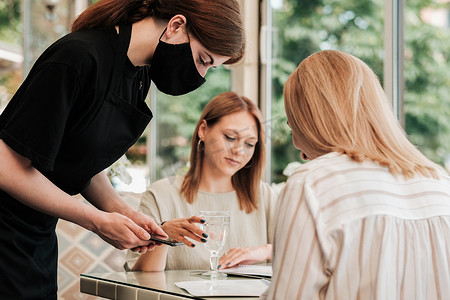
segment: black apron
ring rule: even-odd
[[[92,177],[109,166],[124,154],[128,148],[136,142],[153,116],[145,103],[138,107],[134,107],[120,97],[120,85],[131,34],[131,25],[120,26],[119,41],[117,47],[110,91],[105,98],[101,107],[92,120],[80,131],[67,138],[65,143],[62,147],[53,172],[40,171],[60,188],[70,194],[80,193],[89,183]],[[58,250],[55,229],[58,219],[42,213],[22,204],[0,189],[0,300],[15,299],[57,299],[57,272]],[[84,155],[79,159],[85,163],[77,165],[77,155]],[[88,162],[85,157],[91,158]]]

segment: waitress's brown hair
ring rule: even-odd
[[[247,165],[235,173],[232,177],[232,185],[236,192],[238,198],[240,209],[250,213],[257,208],[259,199],[259,189],[263,166],[265,161],[264,134],[259,110],[255,104],[249,99],[234,92],[226,92],[216,96],[208,103],[204,109],[195,129],[192,139],[190,161],[190,167],[184,179],[181,189],[181,193],[185,198],[188,203],[193,203],[197,194],[200,181],[203,158],[203,152],[199,146],[199,140],[198,131],[204,119],[209,127],[214,126],[222,117],[239,112],[248,112],[254,117],[257,128],[258,141],[255,145],[255,149],[252,157]]]
[[[96,28],[110,25],[131,24],[141,20],[147,17],[153,16],[160,19],[169,20],[175,15],[180,14],[186,17],[188,30],[197,38],[202,45],[212,52],[218,55],[232,57],[224,64],[232,64],[238,61],[243,57],[245,49],[245,36],[243,24],[238,2],[234,0],[125,0],[101,0],[88,8],[76,18],[72,25],[72,31]]]

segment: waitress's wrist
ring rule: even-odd
[[[126,202],[123,198],[120,199],[123,201],[116,203],[116,210],[110,211],[112,212],[116,212],[128,217],[132,219],[135,214],[139,212],[139,211]]]
[[[69,221],[73,222],[86,229],[93,232],[98,232],[98,228],[99,224],[105,221],[107,217],[108,213],[104,211],[98,209],[93,206],[90,206],[83,203],[82,207],[81,205],[82,216],[83,217],[79,218],[72,219],[64,218]]]

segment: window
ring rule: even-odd
[[[404,76],[405,80],[404,103],[404,120],[405,128],[412,142],[428,157],[437,163],[444,165],[450,170],[450,45],[449,14],[450,2],[442,0],[428,0],[426,1],[406,1],[404,19]]]
[[[265,101],[270,101],[271,111],[270,121],[271,133],[271,182],[285,181],[286,177],[282,172],[289,162],[300,161],[299,151],[292,144],[290,130],[286,122],[283,100],[283,87],[285,82],[290,74],[304,58],[317,51],[328,49],[334,49],[348,52],[360,58],[372,67],[379,78],[383,79],[383,61],[384,57],[383,44],[383,0],[347,0],[343,1],[331,0],[320,1],[298,0],[270,0],[268,12],[273,27],[270,32],[272,41],[271,70],[271,96]]]
[[[149,149],[148,165],[151,173],[150,180],[152,182],[162,178],[179,174],[183,174],[187,169],[189,161],[192,135],[204,107],[214,96],[231,89],[231,79],[230,70],[223,66],[208,70],[206,77],[207,82],[198,89],[192,92],[182,96],[169,96],[160,92],[153,92],[150,98],[152,110],[154,117],[150,125],[148,134],[145,135],[145,139],[151,138],[147,142]]]
[[[148,178],[136,191],[141,191],[149,183],[164,177],[184,173],[189,161],[191,137],[204,105],[219,93],[230,90],[243,94],[258,102],[264,116],[267,141],[268,165],[265,179],[269,182],[280,182],[287,179],[283,172],[288,163],[301,160],[299,152],[292,144],[290,130],[286,123],[282,94],[284,83],[289,75],[305,57],[314,52],[325,49],[335,49],[348,52],[360,58],[370,65],[379,77],[389,97],[393,98],[393,109],[413,143],[432,160],[450,169],[450,36],[449,29],[450,17],[449,0],[424,0],[418,1],[385,0],[240,0],[247,32],[247,58],[242,69],[223,67],[208,71],[206,78],[208,82],[199,89],[184,96],[173,97],[157,92],[154,87],[148,100],[155,117],[144,135],[127,153],[127,157],[133,164],[134,179]],[[62,1],[52,10],[47,6],[24,2],[23,30],[19,18],[19,0],[10,0],[13,5],[9,15],[0,14],[0,19],[14,18],[0,30],[1,39],[10,43],[19,43],[11,37],[11,32],[24,31],[24,70],[28,69],[38,55],[51,42],[68,31],[70,18],[74,11],[79,12],[87,5],[97,1]],[[2,73],[0,77],[0,112],[21,81],[19,68],[15,68],[13,75]]]

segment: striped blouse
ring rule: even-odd
[[[384,167],[372,162],[357,163],[344,155],[329,153],[302,166],[289,178],[278,202],[273,255],[273,274],[271,286],[260,298],[265,299],[428,299],[450,299],[450,177],[445,173],[440,180],[421,177],[406,180],[401,176],[394,176]]]

